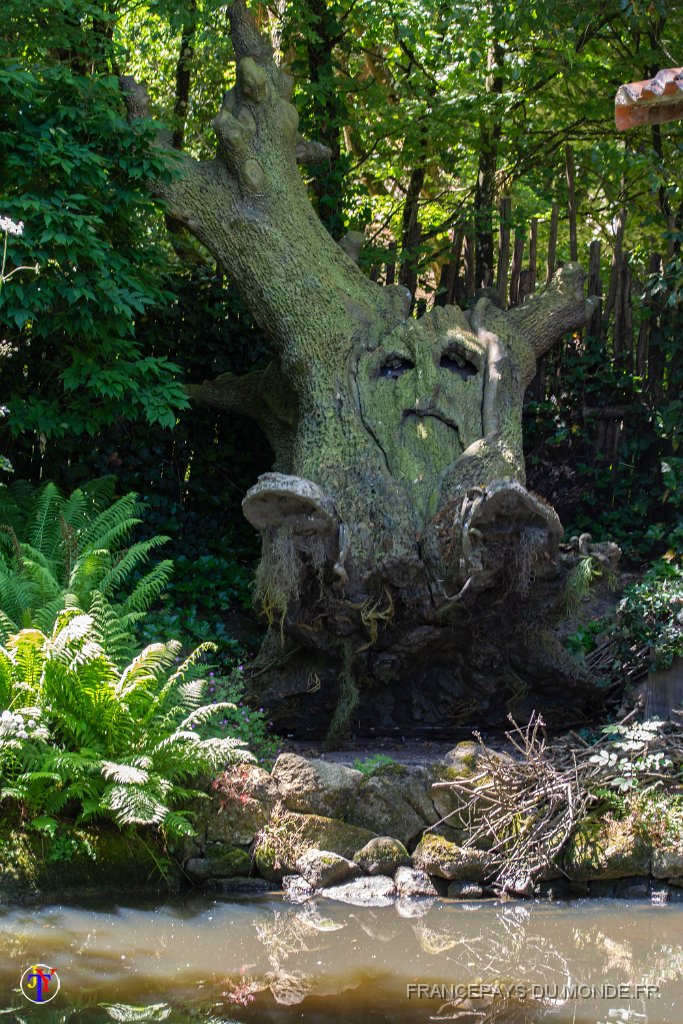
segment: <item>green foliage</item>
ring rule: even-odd
[[[214,719],[207,727],[206,735],[220,737],[228,735],[238,738],[253,754],[259,763],[269,771],[279,752],[278,738],[268,732],[269,725],[263,708],[253,708],[245,700],[245,686],[241,673],[244,666],[240,665],[228,676],[212,671],[208,672],[206,697],[212,704],[223,705],[224,709],[218,719]]]
[[[222,703],[202,705],[205,681],[194,677],[195,664],[207,648],[201,647],[179,665],[179,643],[155,644],[146,648],[121,671],[109,656],[92,617],[72,608],[60,614],[51,637],[34,628],[11,636],[0,652],[0,740],[1,798],[20,802],[32,820],[32,827],[55,833],[58,814],[78,813],[78,823],[105,816],[120,825],[156,825],[169,834],[192,835],[187,813],[173,808],[201,794],[190,783],[200,775],[214,772],[231,762],[251,758],[240,740],[231,736],[200,738],[204,725],[229,705]]]
[[[636,806],[637,815],[647,836],[656,847],[680,847],[683,842],[683,797],[679,794],[657,791],[642,796]]]
[[[589,595],[593,584],[599,579],[606,576],[610,589],[614,589],[616,585],[616,579],[614,573],[610,573],[599,560],[591,556],[586,556],[579,561],[569,573],[565,584],[564,599],[567,615],[571,618],[578,614],[582,603]]]
[[[10,217],[24,222],[24,232],[8,252],[8,272],[21,265],[39,265],[38,276],[19,275],[0,294],[0,317],[5,329],[2,355],[4,399],[10,411],[9,424],[14,435],[29,432],[41,445],[68,432],[91,435],[120,416],[173,427],[176,411],[188,404],[178,378],[179,368],[164,351],[154,353],[135,332],[136,320],[148,309],[173,300],[162,280],[167,258],[152,232],[152,205],[141,186],[144,176],[169,176],[169,166],[153,151],[150,131],[133,132],[126,123],[117,79],[109,73],[106,12],[100,6],[79,1],[64,12],[59,4],[46,7],[35,0],[9,0],[3,7],[0,49],[0,176],[3,208]]]
[[[652,566],[641,581],[628,589],[619,605],[616,625],[613,632],[616,643],[617,665],[622,668],[643,664],[658,669],[668,668],[675,657],[683,655],[683,567],[674,559],[661,559]]]
[[[622,794],[638,788],[643,775],[662,772],[672,767],[672,760],[662,751],[650,751],[649,747],[657,737],[664,722],[652,719],[641,723],[637,722],[625,725],[613,724],[602,728],[603,735],[613,737],[609,744],[591,757],[590,761],[602,769],[610,772],[608,786]]]
[[[164,588],[173,567],[169,560],[160,561],[147,573],[140,571],[152,553],[168,539],[162,536],[129,544],[130,535],[140,523],[144,507],[133,492],[114,501],[114,477],[89,482],[66,498],[52,482],[36,489],[21,480],[0,488],[0,641],[23,628],[33,626],[49,634],[63,608],[78,607],[92,615],[103,636],[109,657],[121,665],[131,656],[135,643],[135,628]]]
[[[371,776],[380,768],[399,764],[394,759],[381,753],[377,753],[368,758],[362,759],[356,758],[353,763],[353,767],[367,777]]]

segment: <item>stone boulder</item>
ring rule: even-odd
[[[311,848],[302,854],[296,862],[296,871],[315,889],[334,885],[357,875],[361,873],[358,864],[333,852]]]
[[[412,854],[412,864],[414,868],[450,881],[484,882],[492,875],[494,869],[491,854],[478,849],[461,847],[439,835],[425,834]]]
[[[325,761],[320,759],[310,760],[293,753],[284,753],[278,757],[273,768],[272,777],[278,788],[286,807],[290,810],[302,813],[316,814],[332,818],[344,818],[352,804],[363,778],[362,773],[347,766]]]
[[[429,877],[424,871],[401,865],[395,872],[394,881],[399,896],[403,898],[424,896],[437,897],[437,891]]]
[[[251,867],[251,860],[248,853],[241,849],[223,844],[215,844],[206,847],[203,856],[190,858],[185,865],[185,870],[192,880],[197,882],[215,878],[228,878],[248,875]]]
[[[211,842],[220,842],[238,845],[247,845],[251,843],[255,834],[264,827],[279,796],[277,785],[265,770],[254,764],[239,764],[220,774],[212,783],[212,806],[204,810],[206,841]]]
[[[652,874],[655,878],[662,879],[667,878],[678,879],[683,877],[683,847],[654,847],[652,854]]]
[[[391,765],[380,768],[370,777],[365,779],[358,790],[355,801],[347,817],[348,822],[371,829],[400,840],[404,845],[409,845],[427,827],[438,821],[439,816],[427,794],[431,779],[426,769],[419,767]]]
[[[255,838],[253,850],[254,859],[257,869],[262,876],[272,881],[280,880],[284,875],[297,873],[296,864],[300,857],[311,848],[328,851],[350,859],[376,835],[372,832],[346,823],[339,820],[312,814],[301,814],[276,808],[267,824]]]
[[[476,900],[484,898],[485,894],[484,888],[478,883],[462,881],[456,881],[449,884],[447,892],[448,899],[461,900]]]
[[[322,893],[325,897],[358,906],[367,906],[376,907],[387,906],[395,902],[396,888],[392,879],[384,876],[376,876],[374,877],[364,877],[325,889]]]
[[[372,875],[392,875],[400,865],[410,865],[410,857],[404,845],[397,839],[387,836],[382,836],[370,840],[361,850],[356,853],[354,859],[356,863],[365,874]]]
[[[572,836],[565,849],[563,867],[568,878],[573,881],[585,881],[620,878],[650,874],[652,863],[652,849],[642,836],[635,831],[630,821],[609,818],[599,821],[588,821],[582,824]]]

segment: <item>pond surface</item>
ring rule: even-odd
[[[295,907],[274,896],[245,900],[193,896],[161,904],[67,904],[0,910],[0,1014],[13,1021],[85,1024],[114,1021],[151,1021],[262,1024],[332,1024],[397,1024],[449,1020],[467,1024],[551,1024],[683,1024],[683,905],[658,906],[632,901],[580,901],[569,904],[505,902],[461,903],[439,899],[416,906],[355,907],[322,899]],[[37,1007],[26,1000],[18,988],[23,970],[38,962],[57,969],[61,988],[51,1003]]]

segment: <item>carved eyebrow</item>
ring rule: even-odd
[[[409,370],[414,369],[415,363],[408,358],[395,353],[392,353],[382,360],[377,373],[377,377],[395,380]]]

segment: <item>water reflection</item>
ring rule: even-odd
[[[237,902],[195,897],[162,905],[60,905],[36,909],[16,908],[0,912],[0,1012],[18,1022],[39,1019],[45,1024],[117,1021],[201,1021],[210,1024],[245,1024],[348,1021],[354,1024],[396,1024],[448,1020],[466,1024],[627,1024],[679,1024],[683,1019],[683,907],[595,901],[565,905],[511,903],[462,904],[439,900],[384,908],[351,907],[325,900],[290,907],[277,898]],[[30,1007],[17,990],[22,969],[33,961],[54,964],[60,973],[61,991],[50,1007]]]

